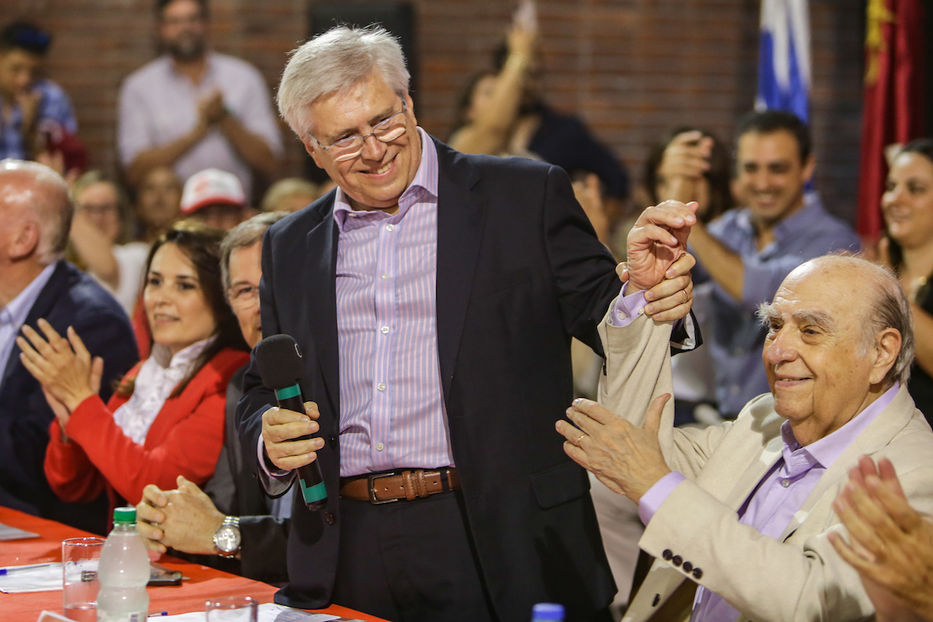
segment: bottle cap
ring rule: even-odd
[[[127,507],[119,507],[114,509],[114,523],[117,524],[136,523],[136,508],[131,506]]]
[[[533,606],[532,616],[535,621],[563,621],[565,613],[564,607],[561,604],[547,603],[538,603]]]

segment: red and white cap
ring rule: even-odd
[[[246,198],[241,184],[238,178],[231,173],[218,169],[210,168],[198,172],[189,177],[184,185],[181,202],[181,213],[186,216],[210,205],[228,205],[242,207],[246,206]]]

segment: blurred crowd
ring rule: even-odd
[[[272,96],[259,72],[247,62],[209,48],[210,9],[206,0],[156,0],[159,56],[125,78],[119,91],[116,145],[121,168],[116,176],[89,167],[69,95],[42,70],[53,36],[38,24],[16,20],[0,33],[0,504],[102,533],[108,526],[108,510],[122,503],[139,504],[140,530],[153,550],[187,555],[254,578],[285,582],[285,557],[291,498],[270,499],[263,494],[239,441],[234,413],[250,351],[262,338],[259,300],[263,235],[270,226],[333,192],[335,185],[281,177],[283,146]],[[672,128],[653,145],[637,180],[573,111],[557,111],[544,99],[537,22],[533,2],[522,2],[486,70],[467,81],[447,144],[464,153],[537,159],[563,168],[594,233],[618,261],[626,261],[626,238],[644,208],[674,201],[693,206],[697,220],[690,232],[688,251],[697,259],[692,272],[692,312],[706,346],[673,357],[674,424],[701,429],[735,420],[747,402],[771,389],[759,359],[769,331],[757,314],[760,304],[771,301],[789,274],[809,260],[831,253],[861,253],[893,271],[911,307],[916,354],[906,386],[918,409],[933,423],[933,139],[921,139],[892,148],[887,185],[881,203],[886,228],[881,239],[864,245],[848,224],[829,213],[811,183],[818,160],[807,125],[789,111],[751,111],[736,122],[732,142],[689,122]],[[591,477],[592,495],[622,608],[629,599],[643,528],[636,504]],[[866,464],[840,498],[838,512],[857,538],[884,511],[914,529],[930,522],[912,515],[890,463]],[[833,543],[878,595],[885,584],[920,611],[925,604],[858,554],[858,546],[836,538]],[[595,399],[604,361],[582,343],[573,342],[575,394]],[[391,116],[372,126],[373,137],[386,143]],[[219,534],[234,524],[238,541],[227,551]],[[877,492],[871,511],[860,514],[855,497],[867,508],[868,489]],[[922,544],[904,544],[933,556],[930,534]],[[923,588],[931,593],[930,559]]]

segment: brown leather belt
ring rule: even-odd
[[[435,470],[425,470],[421,469],[392,471],[345,478],[341,480],[340,497],[355,500],[368,501],[373,504],[381,504],[404,500],[411,500],[460,489],[459,477],[455,468],[447,467]]]

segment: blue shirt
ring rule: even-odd
[[[6,366],[14,345],[16,336],[26,320],[32,307],[51,277],[57,262],[53,262],[42,270],[36,278],[28,285],[8,304],[0,310],[0,381],[4,377]]]
[[[770,302],[785,277],[796,267],[808,260],[838,250],[859,251],[860,240],[849,226],[825,211],[816,195],[811,193],[806,196],[804,206],[775,226],[773,242],[759,252],[749,209],[728,211],[708,226],[709,233],[742,258],[744,273],[742,301],[737,301],[718,284],[714,284],[712,295],[712,334],[709,342],[716,373],[716,395],[720,412],[734,416],[754,397],[769,390],[765,369],[761,362],[761,354],[766,332],[755,314],[761,302]],[[708,278],[699,263],[695,281],[702,282]]]
[[[32,85],[32,90],[40,92],[41,98],[38,106],[37,121],[37,127],[41,130],[53,124],[71,134],[77,134],[77,124],[71,102],[63,89],[55,83],[49,80],[39,80]],[[29,152],[30,145],[24,144],[22,133],[22,112],[18,104],[14,101],[12,107],[12,112],[9,123],[4,123],[0,117],[0,159],[6,158],[29,159],[35,155]],[[0,95],[0,104],[6,105],[6,103]]]

